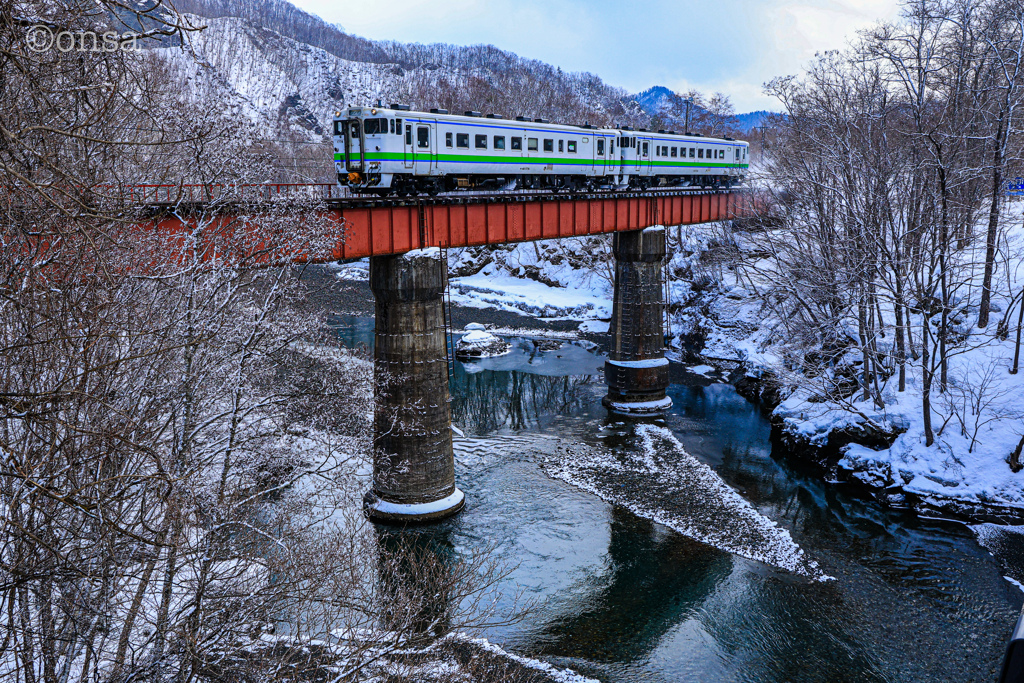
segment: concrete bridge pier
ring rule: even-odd
[[[668,361],[664,356],[663,307],[663,283],[662,266],[666,253],[665,232],[662,226],[640,230],[613,233],[613,246],[616,263],[612,322],[610,326],[611,348],[604,370],[609,392],[603,400],[604,406],[612,412],[639,415],[659,414],[671,406],[673,401],[665,395],[669,382]]]
[[[437,520],[457,513],[464,506],[464,494],[455,486],[445,329],[442,302],[447,280],[445,265],[438,249],[424,249],[398,255],[372,257],[370,261],[370,283],[375,299],[375,390],[373,486],[364,498],[364,509],[371,518],[382,521],[415,522]]]

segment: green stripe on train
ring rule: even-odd
[[[600,166],[615,168],[623,166],[620,160],[601,159],[594,160],[581,158],[577,160],[560,158],[530,157],[512,158],[486,155],[438,154],[415,153],[410,157],[402,153],[383,152],[366,155],[366,162],[399,161],[429,163],[430,161],[459,163],[464,162],[476,163],[575,166],[579,167]],[[718,163],[694,161],[688,162],[652,161],[641,162],[641,170],[646,167],[669,168],[748,168],[749,164]],[[627,173],[635,171],[636,161],[627,162],[624,169]],[[335,152],[334,159],[337,163],[343,161],[343,155]]]

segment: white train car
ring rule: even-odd
[[[669,131],[635,131],[629,128],[621,128],[619,146],[623,157],[624,171],[631,176],[631,185],[635,187],[686,187],[690,186],[727,188],[739,184],[743,179],[749,166],[748,143],[728,138],[713,138],[696,135],[684,135]]]
[[[428,113],[411,111],[407,106],[350,108],[334,117],[335,159],[339,182],[356,192],[405,195],[425,192],[431,194],[459,189],[540,189],[577,191],[596,188],[619,189],[700,184],[729,185],[739,181],[746,166],[746,143],[668,133],[554,124],[542,119],[505,119],[472,111],[460,116],[436,109]]]

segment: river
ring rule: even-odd
[[[884,508],[855,491],[823,480],[772,452],[769,421],[722,377],[698,375],[672,364],[671,412],[655,422],[769,519],[775,521],[832,580],[819,581],[709,546],[608,502],[547,474],[568,443],[620,457],[640,449],[636,424],[609,417],[603,406],[603,355],[589,344],[568,342],[543,352],[529,339],[517,338],[511,355],[456,365],[452,387],[453,422],[466,436],[456,438],[457,482],[467,495],[466,509],[452,520],[407,531],[463,554],[492,545],[515,569],[503,585],[499,613],[510,613],[517,586],[538,606],[520,623],[488,629],[483,635],[511,651],[567,667],[601,681],[756,681],[761,682],[994,681],[1024,594],[1002,576],[1008,572],[965,525]],[[346,315],[333,321],[346,344],[372,346],[372,318]],[[643,486],[627,472],[610,485],[616,495],[644,499]],[[1002,560],[1010,563],[1023,546],[1011,538]],[[733,532],[730,518],[717,519],[723,539]]]

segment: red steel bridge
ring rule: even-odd
[[[741,190],[666,189],[662,190],[561,194],[539,191],[496,193],[450,193],[433,197],[387,198],[352,195],[338,186],[326,184],[271,184],[242,186],[183,186],[161,185],[131,187],[131,201],[153,207],[156,232],[177,233],[188,230],[193,207],[208,207],[229,214],[238,207],[260,201],[305,197],[323,200],[323,210],[344,229],[344,238],[328,253],[309,253],[302,259],[310,263],[396,254],[427,247],[463,247],[631,231],[657,225],[694,224],[753,216],[756,208],[752,195]],[[247,230],[259,230],[258,224],[248,226]]]

